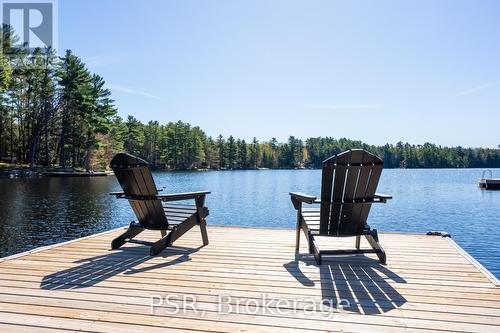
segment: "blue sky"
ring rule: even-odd
[[[303,138],[314,136],[348,137],[374,144],[395,143],[400,140],[415,143],[433,142],[444,145],[496,147],[500,142],[500,1],[417,0],[413,1],[298,1],[173,0],[165,1],[59,0],[59,50],[71,49],[86,61],[90,69],[104,77],[113,94],[121,116],[132,115],[143,121],[156,120],[163,122],[182,120],[201,127],[211,136],[222,134],[249,139],[256,135],[261,141],[274,137],[282,142],[291,134]]]

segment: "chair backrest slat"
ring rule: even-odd
[[[362,166],[364,155],[364,151],[360,150],[353,150],[350,154],[346,154],[346,157],[348,166],[344,166],[347,170],[346,183],[344,188],[342,208],[340,216],[340,220],[336,232],[338,235],[351,234],[353,226],[353,215],[355,206],[353,202],[355,198],[360,172],[362,170]]]
[[[160,229],[168,227],[168,222],[161,201],[156,197],[158,193],[151,171],[147,162],[141,159],[131,155],[123,153],[119,153],[111,160],[111,166],[126,196],[129,200],[131,206],[140,224],[148,228],[155,228]]]
[[[371,164],[373,160],[370,158],[370,154],[364,157],[364,166],[359,168],[358,178],[354,192],[353,201],[361,202],[366,197],[366,187],[368,183],[370,177],[371,169]],[[350,226],[352,230],[345,230],[349,228],[346,227],[343,231],[347,233],[361,233],[363,229],[366,222],[361,218],[361,214],[364,205],[357,204],[353,204],[353,206],[351,214],[351,218],[353,222]]]
[[[321,194],[320,223],[320,234],[326,235],[345,236],[361,234],[366,225],[366,223],[371,204],[357,204],[354,202],[368,201],[372,200],[376,190],[381,173],[383,163],[381,159],[374,155],[363,150],[356,149],[345,152],[327,159],[323,163]]]
[[[334,180],[331,199],[332,204],[329,225],[329,230],[330,234],[335,233],[338,229],[340,221],[343,208],[342,202],[347,171],[348,173],[346,156],[338,155],[335,161],[336,166],[335,169]]]
[[[320,211],[320,221],[328,221],[325,223],[320,223],[320,234],[329,234],[329,224],[331,205],[331,196],[333,184],[334,165],[332,163],[328,163],[323,165],[322,172],[321,198]]]
[[[366,188],[366,194],[365,194],[367,198],[372,198],[376,191],[378,184],[382,171],[382,165],[378,165],[374,164],[371,169],[370,178]],[[366,221],[368,217],[371,208],[371,204],[362,205],[359,220],[362,221]]]

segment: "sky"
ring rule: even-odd
[[[255,136],[262,141],[275,137],[281,142],[291,135],[304,139],[318,136],[345,137],[373,144],[395,143],[399,141],[421,144],[431,142],[442,145],[498,147],[500,139],[500,1],[469,0],[362,1],[196,0],[133,0],[58,0],[59,55],[69,48],[84,60],[91,71],[103,76],[116,102],[120,116],[132,115],[142,121],[157,120],[161,123],[180,120],[199,126],[210,136],[231,135],[248,140]]]

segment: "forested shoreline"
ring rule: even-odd
[[[39,49],[31,52],[21,47],[13,47],[17,38],[10,27],[4,25],[1,32],[0,77],[0,159],[6,163],[27,164],[31,167],[43,167],[82,168],[88,170],[99,170],[106,169],[112,156],[118,151],[125,151],[145,159],[155,168],[173,170],[210,169],[303,168],[319,168],[323,160],[330,156],[351,148],[362,148],[372,152],[384,159],[386,168],[453,168],[464,167],[491,168],[500,167],[500,149],[451,147],[443,147],[432,144],[414,145],[402,142],[377,146],[343,138],[320,137],[303,140],[292,136],[285,142],[280,143],[274,138],[262,142],[255,138],[250,142],[232,137],[210,137],[199,127],[179,121],[162,124],[157,121],[141,122],[132,116],[123,119],[117,115],[117,109],[103,78],[87,69],[84,62],[69,50],[61,57],[56,57],[51,49]]]

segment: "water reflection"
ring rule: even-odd
[[[1,179],[0,204],[0,255],[2,256],[41,246],[85,236],[109,229],[116,225],[116,220],[121,220],[122,203],[114,201],[107,193],[115,186],[113,177],[103,177],[98,179],[82,178],[63,178]],[[126,221],[130,221],[132,217],[128,216]]]

